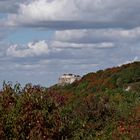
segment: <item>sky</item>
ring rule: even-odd
[[[27,83],[38,84],[48,87],[58,82],[58,77],[64,73],[70,73],[82,75],[102,69],[140,60],[140,0],[132,0],[134,1],[125,0],[53,0],[0,0],[0,86],[4,80],[6,81],[19,82],[23,85]]]

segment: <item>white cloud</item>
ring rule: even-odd
[[[21,49],[20,47],[19,49],[17,44],[13,45],[10,46],[7,50],[7,54],[8,56],[17,57],[28,57],[37,56],[44,55],[49,53],[49,49],[47,43],[43,40],[44,41],[40,41],[35,43],[32,42],[28,43],[27,48]]]
[[[132,28],[138,26],[139,26],[139,22],[140,16],[139,14],[140,2],[139,0],[134,0],[131,2],[126,1],[128,0],[116,0],[118,1],[110,0],[77,0],[51,0],[53,1],[47,0],[34,0],[30,1],[31,2],[21,4],[17,14],[13,14],[9,16],[9,24],[13,25],[36,26],[51,28],[102,28],[109,27],[107,28],[113,27]]]
[[[73,43],[65,42],[57,41],[53,41],[51,44],[51,46],[54,50],[54,48],[57,49],[71,49],[78,48],[76,49],[80,48],[78,49],[84,48],[82,49],[93,48],[110,48],[114,47],[114,44],[110,42],[95,43],[90,43],[92,44],[88,43]]]
[[[91,29],[75,30],[56,31],[54,36],[55,40],[63,41],[68,42],[83,42],[87,43],[92,42],[90,43],[103,42],[126,42],[124,43],[130,42],[128,43],[132,42],[139,41],[140,35],[140,27],[136,27],[138,28],[131,29],[127,30],[129,29]]]
[[[12,18],[8,21],[12,20],[14,26],[14,22],[16,24],[34,24],[35,21],[35,25],[38,22],[57,20],[64,20],[68,16],[72,14],[73,15],[72,16],[76,14],[72,13],[72,9],[74,13],[75,11],[76,9],[74,7],[73,2],[72,2],[65,0],[55,0],[51,1],[45,0],[36,0],[26,4],[21,4],[20,6],[19,13],[14,15],[14,14],[10,16]],[[71,9],[67,9],[67,15],[66,17],[66,13],[63,10],[68,6],[70,6]]]

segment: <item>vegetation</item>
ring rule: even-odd
[[[90,73],[84,76],[81,80],[69,85],[61,87],[56,85],[50,88],[46,88],[39,86],[34,86],[31,84],[27,84],[23,89],[18,82],[14,87],[11,83],[3,83],[3,89],[0,93],[0,139],[3,140],[72,140],[139,140],[140,138],[140,62],[136,62],[130,64],[124,65],[120,67],[112,68],[104,70],[101,70],[95,73]]]

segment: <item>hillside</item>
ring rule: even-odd
[[[95,73],[90,73],[82,77],[81,81],[77,81],[70,85],[62,86],[55,85],[49,88],[45,88],[40,86],[35,86],[28,84],[22,88],[20,84],[12,85],[8,83],[4,83],[3,88],[0,94],[0,139],[3,140],[7,139],[11,140],[54,140],[120,140],[124,139],[132,140],[136,140],[140,139],[140,62],[136,62],[124,65],[120,67],[116,67],[98,71]]]
[[[124,89],[124,91],[127,87],[131,87],[130,90],[135,91],[140,91],[140,62],[135,62],[133,63],[120,66],[122,67],[117,67],[109,68],[104,70],[100,70],[95,73],[88,73],[87,75],[83,76],[81,80],[74,83],[70,85],[64,86],[66,87],[58,86],[57,85],[52,87],[50,88],[52,89],[63,92],[71,92],[69,91],[81,94],[82,93],[94,93],[98,92],[105,91],[108,89]]]

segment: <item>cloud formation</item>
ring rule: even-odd
[[[131,28],[138,27],[139,25],[140,20],[139,9],[140,1],[138,0],[134,0],[130,2],[126,0],[116,0],[118,1],[110,0],[85,0],[50,0],[32,0],[32,1],[20,4],[20,7],[17,14],[13,14],[9,16],[9,24],[12,25],[26,26],[35,27],[42,27],[54,29],[65,29],[96,28]]]
[[[19,8],[19,6],[22,2],[23,3],[27,2],[27,0],[22,1],[24,0],[0,0],[0,13],[17,13]]]
[[[93,29],[73,30],[57,31],[55,33],[55,40],[58,40],[68,42],[72,42],[87,43],[91,43],[108,42],[125,42],[129,43],[132,42],[139,41],[140,35],[140,27],[132,29],[127,30],[125,29]]]
[[[82,49],[93,48],[100,49],[113,48],[114,46],[114,44],[110,42],[96,43],[76,43],[64,42],[58,41],[54,41],[51,43],[51,47],[57,49],[80,49],[84,48]]]
[[[40,41],[35,43],[32,42],[28,43],[27,48],[21,49],[20,47],[19,49],[17,44],[13,45],[10,46],[7,50],[7,55],[9,56],[22,58],[23,57],[30,57],[43,55],[48,54],[49,51],[47,43],[43,40],[44,41]]]

